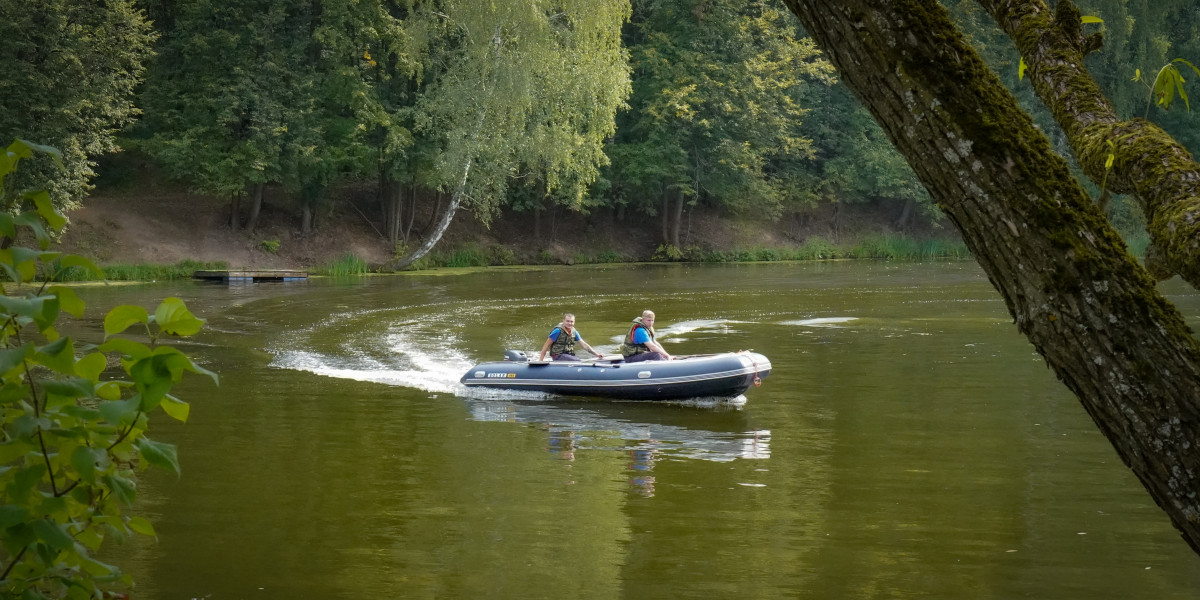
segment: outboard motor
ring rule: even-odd
[[[504,360],[514,362],[528,362],[528,358],[526,352],[519,350],[507,349],[504,354]]]

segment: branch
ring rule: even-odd
[[[1083,58],[1090,45],[1061,23],[1067,13],[1079,14],[1063,0],[1059,2],[1059,18],[1052,17],[1043,0],[976,0],[1014,42],[1029,68],[1029,78],[1036,93],[1065,132],[1078,161],[1087,176],[1098,184],[1107,177],[1106,185],[1113,193],[1132,194],[1139,201],[1147,219],[1150,239],[1161,262],[1154,275],[1161,280],[1175,273],[1200,290],[1200,215],[1200,166],[1185,148],[1159,127],[1143,119],[1121,120],[1084,65]],[[1111,139],[1117,146],[1117,155],[1110,172],[1105,166],[1109,151],[1106,144]]]

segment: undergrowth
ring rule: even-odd
[[[152,281],[190,279],[196,270],[223,270],[228,268],[224,261],[208,262],[186,260],[169,265],[135,264],[114,264],[101,267],[104,277],[99,277],[89,270],[78,267],[67,267],[58,278],[63,282],[112,281]]]

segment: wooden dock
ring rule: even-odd
[[[284,282],[295,281],[303,281],[307,279],[308,275],[307,271],[301,270],[276,270],[254,269],[235,269],[231,270],[198,270],[193,272],[193,278],[198,279],[223,281],[229,283],[247,283],[280,281]]]

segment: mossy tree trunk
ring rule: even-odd
[[[1041,0],[977,0],[1016,44],[1027,65],[1027,79],[1065,132],[1078,161],[1088,177],[1114,194],[1131,194],[1138,199],[1146,216],[1155,260],[1146,261],[1151,273],[1159,280],[1178,274],[1194,287],[1200,287],[1200,167],[1185,148],[1155,124],[1142,119],[1122,120],[1084,66],[1084,55],[1100,48],[1100,34],[1084,34],[1080,11],[1068,0],[1060,0],[1053,11]],[[1110,154],[1114,158],[1110,171],[1105,167]]]
[[[930,194],[955,225],[1006,304],[1017,325],[1062,380],[1074,392],[1102,432],[1195,551],[1200,554],[1200,392],[1200,348],[1179,312],[1157,292],[1154,281],[1137,262],[1039,130],[960,34],[936,0],[846,0],[831,4],[823,0],[784,0],[920,177]],[[1169,146],[1138,143],[1139,153],[1170,163],[1178,153]]]

